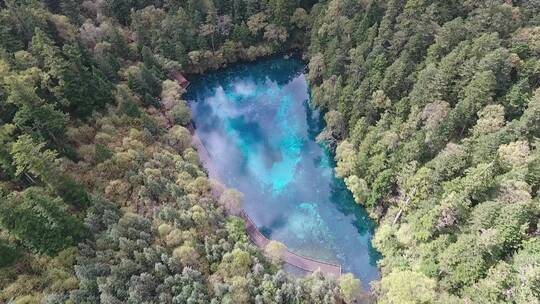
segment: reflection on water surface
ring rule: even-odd
[[[332,156],[316,142],[315,137],[322,128],[321,114],[309,107],[309,93],[302,62],[296,59],[271,59],[254,64],[240,65],[195,79],[189,89],[188,96],[198,134],[210,155],[213,167],[223,183],[229,187],[237,188],[245,194],[245,209],[266,236],[283,242],[293,251],[302,255],[341,264],[345,272],[352,272],[366,285],[379,277],[376,267],[377,253],[371,246],[373,224],[363,209],[356,204],[342,181],[334,177]]]

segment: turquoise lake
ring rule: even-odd
[[[244,208],[266,237],[284,242],[291,251],[309,257],[341,264],[344,272],[353,272],[363,283],[367,289],[370,282],[379,278],[376,262],[379,254],[370,246],[374,226],[363,208],[354,202],[351,194],[346,188],[343,181],[335,177],[333,156],[314,139],[324,126],[322,115],[309,104],[310,95],[304,72],[305,65],[298,59],[268,59],[252,64],[242,64],[193,79],[188,91],[187,98],[193,113],[193,119],[198,135],[209,153],[214,173],[227,187],[236,188],[245,194]]]

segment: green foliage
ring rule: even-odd
[[[448,290],[455,290],[465,285],[469,285],[479,279],[487,269],[486,264],[482,256],[482,250],[477,243],[476,236],[470,235],[464,235],[458,239],[455,243],[451,244],[439,257],[441,263],[440,268],[444,274],[441,283]]]
[[[109,159],[113,156],[113,153],[104,145],[100,144],[96,144],[95,149],[96,157],[96,161],[99,163],[103,162]]]
[[[311,22],[308,13],[310,1],[174,1],[108,0],[97,3],[90,1],[21,1],[0,1],[0,266],[7,266],[0,277],[0,302],[89,303],[273,303],[278,299],[284,303],[332,303],[340,296],[336,281],[317,274],[305,280],[290,278],[269,262],[248,240],[242,219],[226,216],[210,190],[210,183],[200,167],[197,154],[191,147],[191,135],[187,128],[191,119],[190,109],[181,98],[186,89],[178,74],[200,73],[242,60],[251,60],[302,46]],[[333,138],[343,139],[346,133],[344,118],[332,111],[326,119]],[[241,206],[241,194],[227,190],[221,202],[236,213]],[[15,254],[23,256],[25,260],[10,268]],[[104,196],[115,204],[101,198],[91,199],[89,192]],[[79,218],[86,217],[84,227]]]
[[[272,240],[266,245],[265,250],[264,248],[266,254],[272,262],[276,264],[280,264],[283,260],[283,256],[287,249],[287,247],[282,243],[278,241]]]
[[[362,179],[357,177],[356,175],[353,175],[346,178],[345,182],[348,188],[352,193],[355,200],[358,204],[363,204],[368,196],[369,194],[369,189],[368,189],[366,181]]]
[[[122,113],[130,117],[137,118],[141,117],[142,114],[138,106],[137,106],[135,98],[131,94],[128,87],[121,85],[117,87],[116,93],[116,97],[120,113]]]
[[[76,245],[78,241],[82,240],[85,235],[85,230],[82,223],[68,213],[61,199],[50,196],[44,189],[38,188],[29,188],[19,193],[13,193],[2,199],[0,206],[0,225],[5,229],[15,236],[26,246],[36,252],[51,255],[55,254],[70,246]]]
[[[385,1],[371,1],[352,4],[348,1],[334,0],[318,3],[311,12],[313,18],[309,51],[309,80],[313,86],[313,103],[326,111],[343,113],[346,135],[336,148],[337,175],[343,178],[357,201],[365,199],[365,206],[380,223],[373,242],[383,255],[381,262],[383,277],[379,290],[379,301],[385,303],[451,303],[463,298],[472,303],[520,302],[531,297],[515,294],[520,284],[514,281],[512,258],[518,255],[522,246],[537,236],[538,198],[537,142],[539,117],[537,72],[532,72],[539,63],[537,19],[531,16],[539,11],[526,3],[497,1],[488,3],[449,1]]]
[[[382,172],[373,183],[371,191],[366,201],[366,206],[371,207],[376,206],[378,202],[390,193],[393,182],[394,176],[392,172],[389,169]]]
[[[361,286],[360,280],[356,279],[352,274],[348,273],[341,276],[339,284],[341,292],[346,303],[353,303],[360,298],[361,292],[362,287]]]
[[[227,231],[232,239],[237,242],[243,243],[247,243],[248,239],[246,233],[245,223],[241,218],[237,217],[230,217],[227,222],[226,227]]]
[[[16,261],[20,254],[16,248],[15,248],[10,244],[6,241],[2,239],[0,239],[0,268],[3,267],[8,266],[14,262],[15,261]]]
[[[25,132],[51,140],[55,140],[59,137],[63,135],[67,122],[67,115],[59,110],[53,103],[47,103],[37,95],[34,81],[30,78],[35,71],[29,71],[29,75],[13,75],[7,82],[7,89],[8,95],[7,102],[15,105],[18,109],[13,118],[13,124]]]
[[[142,68],[131,71],[128,76],[128,84],[130,88],[135,92],[142,98],[143,102],[146,106],[152,106],[159,107],[160,105],[158,98],[160,92],[160,81],[151,70],[146,67],[146,65],[143,65]]]
[[[57,154],[49,149],[44,149],[45,143],[36,143],[29,135],[21,135],[13,145],[11,153],[16,167],[16,174],[19,175],[23,174],[31,181],[35,183],[35,181],[28,173],[38,177],[61,197],[67,202],[78,208],[83,208],[89,204],[89,199],[88,195],[83,187],[75,182],[72,178],[59,171],[55,165]]]
[[[326,124],[325,128],[317,137],[317,141],[322,142],[333,148],[334,148],[339,140],[344,139],[346,135],[346,131],[345,124],[343,116],[340,112],[336,111],[331,111],[326,113],[324,117]]]
[[[190,147],[190,110],[181,98],[183,90],[171,75],[200,73],[242,60],[251,60],[306,45],[313,104],[323,108],[327,126],[318,138],[336,149],[336,174],[344,179],[353,194],[381,224],[373,241],[384,257],[380,261],[383,277],[376,290],[381,303],[452,303],[462,300],[473,303],[536,303],[539,294],[538,203],[540,167],[538,142],[540,135],[539,44],[539,9],[530,1],[320,1],[311,8],[312,1],[194,1],[105,0],[99,3],[74,1],[24,1],[0,0],[0,212],[0,266],[12,263],[12,257],[25,247],[33,252],[54,255],[87,236],[75,213],[85,214],[91,238],[80,244],[76,268],[78,289],[71,263],[60,265],[56,259],[42,261],[26,251],[31,267],[13,275],[13,267],[5,267],[7,275],[0,281],[0,301],[103,303],[333,303],[340,296],[351,303],[358,281],[346,275],[339,284],[315,274],[303,280],[293,280],[270,265],[248,241],[241,219],[227,218],[214,198],[194,151]],[[220,203],[237,212],[241,196],[229,190]],[[118,206],[101,199],[92,202],[86,191],[101,193]],[[71,262],[74,252],[56,257]],[[3,239],[17,239],[17,249]],[[118,205],[137,213],[119,212]]]
[[[95,241],[88,240],[81,247],[75,268],[77,276],[80,281],[79,288],[68,293],[70,300],[77,303],[94,303],[103,298],[121,302],[176,303],[235,303],[239,301],[250,302],[263,299],[270,302],[278,293],[287,303],[299,298],[301,302],[317,303],[317,297],[333,297],[336,292],[332,282],[319,277],[304,281],[292,279],[281,272],[276,273],[256,248],[248,242],[243,220],[235,217],[226,218],[222,210],[208,192],[201,192],[195,187],[190,187],[190,178],[181,182],[176,180],[179,173],[190,176],[181,156],[167,152],[156,154],[131,179],[140,181],[142,185],[133,184],[148,206],[152,200],[164,205],[152,222],[147,217],[132,213],[122,213],[112,204],[102,199],[97,199],[87,212],[86,225],[95,237]],[[251,289],[247,286],[260,286]]]
[[[233,214],[237,214],[242,210],[244,202],[244,194],[235,189],[226,189],[221,195],[219,198],[219,203],[229,212]]]
[[[435,302],[436,296],[436,282],[432,279],[412,271],[397,271],[389,274],[382,279],[380,287],[382,294],[378,301],[381,303],[431,303]]]
[[[80,184],[75,181],[70,177],[66,175],[59,175],[54,179],[52,186],[56,194],[61,197],[64,201],[77,208],[82,209],[88,206],[91,202],[88,194],[84,186]]]
[[[188,105],[184,102],[180,102],[180,103],[174,106],[171,110],[172,118],[175,123],[183,126],[187,126],[191,120],[191,111]]]
[[[66,110],[78,117],[88,117],[93,111],[101,108],[111,100],[111,85],[85,49],[77,43],[73,44],[65,44],[60,50],[48,35],[37,28],[32,40],[32,52],[38,59],[43,66],[43,70],[47,80],[45,84],[47,88],[60,102],[64,106]]]

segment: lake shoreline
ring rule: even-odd
[[[225,69],[221,69],[217,71],[207,74],[199,75],[192,81],[192,85],[186,95],[194,116],[192,120],[193,121],[190,127],[190,130],[194,138],[193,139],[195,146],[201,147],[204,149],[198,149],[200,157],[202,163],[210,178],[219,180],[226,183],[226,180],[221,180],[218,171],[219,171],[216,167],[216,163],[212,159],[212,157],[208,151],[209,150],[215,151],[217,150],[205,146],[203,137],[207,134],[208,130],[208,126],[204,125],[204,123],[200,126],[201,121],[197,119],[197,107],[193,108],[194,106],[193,101],[202,98],[207,95],[200,95],[200,92],[194,93],[207,85],[211,87],[213,86],[207,83],[219,83],[225,79],[236,79],[237,75],[244,75],[245,73],[249,73],[248,70],[253,68],[260,69],[262,68],[261,73],[263,73],[254,80],[258,82],[263,82],[268,81],[268,78],[273,79],[272,77],[279,77],[275,79],[279,82],[283,84],[290,82],[292,78],[283,78],[280,74],[280,69],[284,69],[280,67],[279,68],[279,64],[289,65],[294,63],[296,67],[297,73],[299,73],[295,75],[304,75],[305,69],[306,68],[304,62],[294,57],[291,59],[281,56],[271,56],[273,57],[260,59],[255,62],[252,62],[240,64],[236,64]],[[344,222],[338,225],[346,224],[347,222],[352,220],[351,215],[351,211],[353,215],[363,210],[356,204],[352,204],[346,208],[347,212],[345,217],[339,216],[342,219],[338,221]],[[333,175],[333,167],[335,164],[333,154],[329,156],[332,158],[327,161],[329,162],[326,166],[332,165],[328,169],[324,169],[326,173],[324,174],[329,174]],[[356,238],[355,234],[359,232],[349,232],[351,233],[342,232],[338,229],[330,229],[327,233],[335,234],[336,233],[345,233],[348,237],[352,237]],[[205,107],[222,107],[226,106],[223,104],[219,104],[224,100],[212,102],[213,105],[205,105]],[[226,93],[233,88],[228,86],[223,88],[226,94],[234,94],[228,97],[232,98],[235,93]],[[302,86],[306,93],[301,94],[308,94],[309,89],[305,80],[301,80],[305,83]],[[365,290],[370,290],[368,283],[372,281],[363,280]],[[268,230],[268,228],[263,225],[261,228],[268,233],[272,234],[274,230]],[[317,113],[318,121],[320,118],[320,113],[314,109],[310,109],[309,113],[310,112]],[[380,274],[375,266],[377,275],[375,276],[374,280],[380,279]],[[362,216],[362,221],[368,221],[372,220],[366,216]],[[344,250],[341,246],[337,246],[335,250]],[[234,159],[233,155],[227,155],[229,160]],[[329,208],[333,204],[326,206],[322,205],[321,208]],[[258,99],[262,100],[266,100],[267,97],[262,96]],[[311,108],[311,105],[308,101],[306,106],[306,107]],[[290,94],[296,92],[296,89],[287,93]],[[314,134],[312,140],[313,140],[316,135],[320,130]],[[246,134],[245,138],[249,138],[250,134]],[[319,241],[312,244],[318,246]],[[314,145],[319,146],[315,142],[309,145]],[[310,97],[306,97],[306,100],[309,101]],[[371,243],[369,240],[369,246],[371,249]],[[303,209],[298,209],[302,212],[304,212]],[[374,225],[373,228],[369,228],[368,230],[374,229]],[[215,115],[213,114],[204,114],[207,115]],[[286,122],[287,121],[279,120],[282,122]],[[341,191],[350,191],[346,190],[338,190]],[[262,210],[259,210],[258,213],[262,212]],[[350,243],[348,240],[345,244]],[[202,131],[198,129],[202,127]],[[361,231],[365,231],[363,227]],[[225,108],[221,108],[220,112],[221,111]],[[316,219],[316,218],[311,218],[311,220]],[[321,253],[319,251],[316,255]],[[250,208],[247,209],[248,213]],[[243,98],[241,95],[239,98]],[[276,68],[276,63],[278,65]],[[253,206],[250,207],[253,209]],[[216,106],[216,102],[218,103]],[[364,232],[360,232],[363,234]],[[264,66],[265,68],[261,67]],[[339,258],[342,259],[343,257]]]

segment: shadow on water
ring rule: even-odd
[[[367,213],[356,204],[351,204],[354,200],[352,194],[347,188],[343,180],[332,175],[331,181],[331,197],[330,202],[334,204],[339,211],[345,215],[352,215],[354,219],[353,224],[361,236],[367,233],[371,235],[374,233],[375,225]],[[313,109],[307,99],[304,103],[308,128],[308,135],[310,140],[315,141],[317,136],[325,127],[325,123],[320,111]],[[320,144],[321,148],[324,152],[325,160],[329,162],[328,166],[332,168],[336,168],[335,154],[329,150],[324,145]],[[380,257],[380,253],[374,248],[371,242],[368,242],[368,252],[371,265],[375,266]],[[316,161],[323,162],[323,157],[319,157]]]
[[[267,238],[271,238],[272,232],[273,230],[277,230],[281,229],[285,227],[287,223],[285,216],[278,216],[267,226],[260,226],[259,229],[262,234]]]
[[[274,82],[279,86],[283,86],[303,73],[305,67],[301,61],[296,59],[289,60],[289,64],[284,66],[281,59],[269,58],[271,59],[261,59],[255,64],[237,64],[221,70],[202,75],[195,75],[190,80],[191,84],[185,97],[188,100],[198,100],[207,97],[211,93],[205,90],[201,90],[201,87],[205,87],[219,85],[224,85],[224,89],[229,89],[239,80],[245,79],[245,76],[249,75],[249,77],[256,85],[264,85],[267,80]],[[254,65],[256,65],[255,69],[261,73],[253,73]],[[228,79],[228,83],[224,84],[223,79]]]

